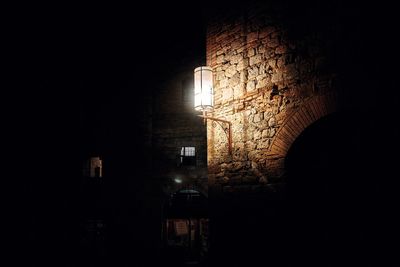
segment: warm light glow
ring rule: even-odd
[[[195,90],[194,95],[195,96],[194,105],[195,110],[200,111],[212,111],[214,103],[213,94],[213,77],[212,68],[205,66],[195,68],[194,73],[194,86]]]

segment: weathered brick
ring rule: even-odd
[[[276,46],[275,53],[278,54],[283,54],[287,52],[287,50],[286,46],[282,45],[281,45],[277,47]]]

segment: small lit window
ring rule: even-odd
[[[101,178],[102,176],[102,159],[101,161],[100,157],[90,157],[86,162],[84,166],[83,171],[84,176],[89,177],[97,178]]]
[[[195,147],[182,147],[181,152],[181,156],[195,156]]]
[[[181,148],[180,159],[180,163],[183,165],[196,165],[196,160],[195,147],[183,147]]]

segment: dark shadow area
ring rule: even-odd
[[[288,254],[297,262],[307,263],[311,262],[321,266],[330,266],[348,264],[371,266],[380,266],[399,263],[396,252],[399,248],[396,241],[399,237],[398,220],[396,215],[398,194],[394,189],[400,184],[389,171],[394,167],[385,158],[385,153],[392,149],[385,147],[386,142],[369,146],[374,127],[371,120],[374,116],[369,112],[347,112],[330,115],[318,121],[305,130],[298,138],[292,146],[286,157],[287,179],[287,211],[289,216],[285,224],[288,231]]]
[[[162,264],[169,266],[186,266],[192,264],[196,266],[207,266],[209,242],[209,237],[208,200],[206,196],[195,189],[188,187],[184,187],[171,195],[165,203],[163,211],[163,227],[162,234],[163,243],[162,256],[163,260]]]
[[[382,141],[381,146],[375,144],[371,145],[371,135],[376,117],[371,112],[347,111],[329,115],[319,120],[307,128],[296,140],[288,152],[285,164],[286,171],[285,184],[272,190],[249,195],[244,193],[235,195],[224,194],[219,201],[211,202],[211,240],[210,255],[212,266],[227,263],[237,266],[258,266],[262,264],[273,266],[387,266],[399,263],[398,255],[399,221],[397,215],[399,195],[397,191],[399,184],[393,173],[394,167],[387,153],[393,149],[386,146],[387,142]],[[374,133],[376,137],[382,137],[383,133]]]
[[[210,266],[261,266],[269,264],[271,266],[285,266],[285,260],[288,258],[285,238],[286,231],[282,225],[283,221],[282,212],[282,195],[271,191],[248,194],[245,193],[233,195],[226,194],[214,201],[210,202],[210,210],[211,214],[210,219]]]

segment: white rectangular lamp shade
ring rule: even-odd
[[[195,68],[194,73],[194,98],[195,96],[194,102],[194,106],[195,110],[200,111],[212,111],[214,103],[213,90],[213,77],[212,68],[205,66]]]

